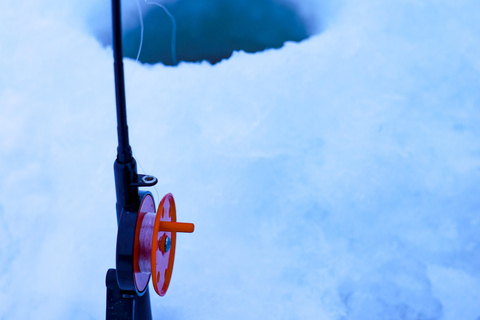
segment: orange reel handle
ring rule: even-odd
[[[159,230],[159,231],[172,232],[193,233],[194,231],[194,224],[192,223],[173,222],[165,221],[160,221]]]

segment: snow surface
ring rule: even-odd
[[[180,220],[196,223],[195,234],[178,236],[176,264],[168,294],[163,298],[151,295],[154,319],[427,319],[478,320],[480,314],[480,1],[442,0],[341,1],[329,6],[313,0],[301,3],[323,20],[323,32],[301,43],[288,43],[281,49],[254,54],[238,53],[217,65],[182,63],[178,67],[144,66],[126,59],[127,94],[131,143],[142,170],[159,178],[156,194],[174,193]],[[98,43],[90,30],[92,12],[110,2],[6,0],[0,13],[0,150],[0,319],[103,319],[105,310],[105,271],[114,266],[116,230],[113,170],[116,148],[112,52]]]

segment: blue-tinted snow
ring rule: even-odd
[[[340,7],[315,13],[327,22],[323,32],[306,41],[257,54],[236,53],[231,59],[216,65],[184,63],[175,68],[161,66],[145,67],[128,60],[126,64],[131,144],[143,170],[159,177],[158,194],[174,193],[179,219],[196,223],[194,235],[179,235],[175,272],[166,298],[152,297],[154,317],[170,319],[477,319],[480,315],[480,89],[480,4],[473,1],[344,1]],[[113,267],[116,234],[112,167],[116,149],[112,52],[100,46],[83,23],[95,2],[82,3],[11,1],[1,10],[0,116],[0,319],[103,319],[105,300],[104,278],[107,268]],[[309,11],[318,4],[311,0]]]

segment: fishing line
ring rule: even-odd
[[[136,0],[137,12],[138,12],[141,29],[140,42],[137,56],[135,62],[137,63],[139,59],[141,52],[143,44],[144,36],[144,27],[143,16],[140,5],[139,0]]]
[[[168,15],[171,20],[172,24],[172,32],[171,47],[171,51],[172,61],[173,65],[177,65],[176,52],[176,38],[177,26],[176,21],[174,17],[165,6],[154,1],[151,1],[145,0],[146,5],[147,4],[151,4],[156,5],[163,9],[167,15]]]
[[[176,48],[176,40],[177,26],[176,21],[173,15],[169,11],[166,7],[161,4],[154,2],[145,0],[145,4],[151,4],[156,5],[163,9],[170,19],[172,23],[171,51],[172,61],[173,65],[177,65]],[[140,27],[140,41],[135,62],[137,64],[142,51],[144,39],[144,26],[143,15],[140,4],[139,0],[135,0],[137,8],[137,12],[139,17]],[[129,89],[134,78],[135,73],[136,69],[134,69],[132,75],[127,77],[130,79],[127,81],[126,92]]]
[[[171,47],[171,56],[173,65],[177,65],[176,48],[176,40],[177,26],[175,18],[165,6],[156,2],[152,1],[145,0],[145,4],[156,5],[163,9],[170,19],[172,24]],[[136,0],[137,11],[139,16],[140,24],[140,42],[138,51],[137,56],[135,62],[138,62],[140,57],[143,45],[144,35],[144,25],[143,16],[139,0]]]
[[[142,174],[146,174],[146,172],[138,160],[132,150],[132,155],[135,159],[142,173]],[[157,196],[157,200],[159,201],[160,197],[159,198],[159,193],[155,185],[153,186],[156,192]]]
[[[140,42],[134,66],[138,63],[140,55],[142,50],[144,37],[144,27],[143,16],[140,5],[139,0],[135,1],[137,8],[137,12],[139,16],[140,28]],[[134,68],[131,75],[126,77],[128,78],[128,79],[125,91],[128,92],[135,75],[136,71],[136,68]]]
[[[144,0],[146,4],[151,4],[156,5],[163,9],[170,19],[172,23],[171,53],[173,65],[177,65],[176,52],[176,32],[177,28],[176,21],[174,17],[165,6],[156,2]],[[137,55],[135,60],[135,64],[138,63],[141,52],[143,47],[144,35],[144,26],[143,15],[140,4],[139,0],[136,0],[137,12],[139,16],[140,26],[140,41],[138,50]],[[133,80],[136,68],[133,73],[128,82],[127,89],[129,88]],[[135,160],[144,174],[146,172],[143,168],[138,160]],[[160,199],[158,190],[155,185],[154,187],[157,195],[157,199]]]

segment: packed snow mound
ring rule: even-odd
[[[195,234],[178,238],[176,263],[169,292],[164,299],[152,296],[153,317],[171,319],[278,319],[473,319],[480,318],[480,232],[480,90],[480,3],[464,1],[436,1],[410,2],[395,0],[345,2],[330,12],[323,32],[301,43],[287,43],[282,49],[253,54],[241,52],[213,66],[207,63],[181,63],[177,67],[147,66],[125,59],[130,134],[132,147],[141,169],[160,178],[155,193],[157,200],[169,191],[175,196],[179,220],[195,222]],[[105,317],[105,270],[114,266],[116,229],[113,169],[116,149],[112,51],[102,48],[83,24],[72,17],[81,4],[48,4],[17,2],[7,4],[0,17],[9,30],[0,29],[4,43],[0,65],[0,145],[2,149],[0,184],[0,319],[80,319]]]

